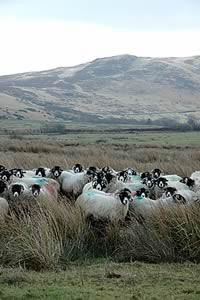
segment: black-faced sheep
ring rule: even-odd
[[[117,192],[113,194],[108,194],[103,192],[99,193],[91,192],[91,191],[81,194],[78,198],[75,203],[76,206],[81,208],[81,209],[87,217],[92,216],[97,219],[101,219],[118,220],[125,219],[126,216],[128,211],[129,206],[129,202],[132,200],[131,191],[127,189],[123,189],[123,190]]]

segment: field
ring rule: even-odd
[[[31,219],[23,214],[19,220],[13,213],[5,223],[0,225],[0,262],[2,266],[0,270],[0,299],[115,299],[162,299],[200,299],[199,263],[200,259],[200,207],[194,207],[190,209],[180,208],[170,211],[161,211],[141,225],[135,220],[127,224],[108,224],[104,227],[103,232],[99,233],[99,228],[94,228],[84,221],[82,215],[64,197],[61,202],[47,207],[45,203],[36,205],[32,210]],[[84,166],[95,165],[101,167],[109,165],[116,169],[122,169],[130,166],[135,168],[139,171],[148,170],[158,167],[167,173],[183,175],[189,175],[196,170],[200,170],[200,138],[197,132],[174,133],[166,132],[148,132],[122,133],[113,134],[100,132],[94,133],[87,132],[67,135],[5,136],[0,136],[0,163],[10,168],[14,167],[31,168],[38,166],[50,166],[59,165],[65,168],[71,168],[75,162],[81,162]]]
[[[53,272],[43,272],[37,273],[32,271],[28,272],[21,269],[1,269],[0,280],[0,299],[53,299],[86,299],[112,299],[155,300],[164,299],[168,300],[177,299],[185,299],[198,300],[200,296],[200,280],[199,276],[200,268],[198,265],[190,264],[162,264],[158,265],[150,264],[146,264],[138,262],[119,264],[106,261],[100,262],[92,262],[79,265],[69,265],[65,271]]]

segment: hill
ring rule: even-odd
[[[31,72],[0,77],[0,118],[13,119],[48,120],[63,120],[99,122],[103,119],[111,122],[126,121],[134,119],[149,118],[154,119],[163,117],[174,118],[177,120],[184,120],[189,114],[200,118],[200,56],[181,58],[161,58],[139,57],[128,55],[114,56],[116,57],[101,58],[78,66],[58,68],[40,72]]]

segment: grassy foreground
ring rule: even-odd
[[[29,272],[19,269],[0,269],[0,299],[80,299],[155,299],[200,299],[200,266],[193,264],[147,264],[136,262],[125,264],[119,264],[104,261],[98,264],[93,263],[81,265],[71,265],[67,267],[67,270],[58,272],[47,272],[43,273]]]
[[[200,262],[200,206],[188,210],[183,208],[167,211],[153,217],[143,225],[134,221],[123,226],[116,224],[108,226],[104,236],[100,238],[83,219],[79,211],[75,210],[73,205],[61,202],[48,205],[47,210],[34,205],[31,218],[22,216],[18,219],[13,216],[9,217],[6,224],[0,224],[0,286],[0,299],[125,299],[200,299],[200,265],[186,262],[191,261]],[[102,166],[109,165],[118,170],[131,166],[139,171],[152,169],[158,167],[168,173],[189,176],[195,170],[200,170],[199,136],[195,133],[165,134],[158,133],[153,135],[144,133],[123,136],[117,135],[110,137],[86,135],[47,138],[43,140],[32,138],[16,138],[0,137],[0,163],[10,168],[18,166],[27,169],[42,165],[50,167],[60,165],[64,168],[70,168],[74,163],[79,162],[85,166],[92,165]],[[156,264],[137,262],[138,261],[158,262]],[[163,262],[183,262],[181,263],[164,264]]]

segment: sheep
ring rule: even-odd
[[[48,177],[49,173],[50,173],[50,169],[49,168],[39,167],[35,170],[35,175],[37,176],[44,177]]]
[[[106,177],[100,178],[102,177],[98,177],[96,178],[92,181],[92,185],[93,189],[96,189],[101,191],[105,190],[108,186],[108,180],[107,182]]]
[[[117,172],[112,168],[109,166],[105,166],[100,170],[105,174],[111,173],[109,174],[117,175],[118,172]]]
[[[1,197],[5,197],[5,199],[8,195],[8,186],[7,182],[3,181],[4,180],[0,180],[0,195]]]
[[[161,176],[162,172],[160,169],[156,168],[154,169],[150,172],[153,178],[156,179],[157,179]]]
[[[176,188],[178,190],[190,190],[190,188],[185,184],[181,182],[177,182],[169,181],[167,182],[167,186]]]
[[[167,187],[163,189],[165,190],[164,191],[162,196],[160,197],[163,198],[173,197],[177,191],[177,189],[173,187]]]
[[[116,175],[115,175],[111,173],[104,173],[101,171],[97,173],[97,174],[94,178],[93,182],[93,186],[95,189],[97,185],[99,188],[99,190],[102,190],[107,193],[113,193],[124,188],[125,188],[125,184],[121,181],[118,180]]]
[[[171,181],[169,180],[165,177],[159,177],[155,182],[155,199],[157,199],[161,197],[166,187],[169,187],[174,188],[178,191],[187,190],[189,190],[189,187],[185,184],[181,182],[177,181]]]
[[[191,178],[187,177],[183,178],[183,181],[188,185],[190,189],[196,192],[198,192],[200,189],[200,171],[196,171],[192,173],[190,177]]]
[[[108,183],[105,177],[102,177],[97,175],[92,181],[88,183],[83,187],[83,191],[82,191],[83,193],[87,191],[93,190],[102,191],[106,189],[108,185]]]
[[[179,182],[182,178],[179,176],[175,174],[171,174],[173,175],[162,175],[162,178],[164,178],[171,182],[173,181],[174,182]]]
[[[24,183],[21,182],[11,183],[8,189],[8,200],[10,201],[23,200],[27,198],[30,193],[28,186]]]
[[[123,181],[121,184],[121,188],[125,187],[131,190],[132,191],[136,191],[141,188],[145,186],[142,179],[141,179],[140,175],[129,175],[127,181],[123,183]],[[119,187],[118,189],[120,189]],[[119,186],[119,183],[118,184]]]
[[[13,178],[13,183],[20,183],[25,184],[29,189],[32,185],[37,184],[41,186],[46,185],[47,185],[51,186],[56,189],[57,192],[61,191],[60,190],[60,185],[56,180],[49,178],[42,177],[36,176],[32,177],[16,178]]]
[[[134,176],[138,175],[137,171],[135,169],[131,168],[128,168],[124,171],[127,171],[128,175],[133,176]]]
[[[6,182],[11,182],[13,175],[10,171],[6,170],[3,170],[0,174],[0,179]]]
[[[47,177],[50,178],[54,178],[52,179],[58,180],[59,176],[60,177],[64,170],[59,166],[54,166],[52,169],[51,168]]]
[[[173,197],[176,204],[177,203],[187,204],[187,205],[195,203],[198,199],[198,197],[196,193],[190,190],[177,190]]]
[[[121,181],[118,180],[116,175],[109,173],[104,173],[101,171],[97,173],[92,182],[87,184],[85,188],[84,186],[84,190],[93,188],[98,190],[103,191],[107,193],[113,193],[126,187],[126,184]]]
[[[67,196],[72,196],[76,198],[81,194],[85,184],[92,180],[94,175],[93,172],[87,171],[88,172],[76,173],[75,174],[68,172],[64,172],[60,175],[59,180],[61,187],[61,191]]]
[[[86,171],[88,172],[88,171],[94,174],[96,174],[98,170],[98,168],[94,166],[89,166]]]
[[[166,207],[170,205],[174,206],[178,204],[189,204],[189,201],[185,200],[185,198],[177,191],[172,195],[168,193],[168,196],[165,197],[164,195],[160,198],[157,200],[153,200],[149,198],[149,192],[147,189],[141,188],[143,189],[138,190],[133,198],[133,200],[131,204],[130,205],[130,215],[132,215],[135,217],[139,216],[140,218],[141,216],[144,221],[144,217],[149,216],[153,213],[155,213],[158,208],[162,207]]]
[[[81,164],[77,163],[72,167],[73,174],[74,173],[80,173],[84,172],[84,168]]]
[[[0,166],[0,172],[7,170],[5,166],[1,165]]]
[[[186,177],[182,177],[180,180],[180,182],[185,184],[191,189],[193,189],[195,186],[195,180],[190,178],[191,177],[184,176]]]
[[[51,184],[45,184],[41,186],[41,185],[38,184],[34,184],[30,187],[31,193],[33,197],[41,200],[42,199],[47,199],[49,201],[57,201],[58,199],[58,192],[56,186],[52,186]]]
[[[10,171],[12,174],[13,175],[16,177],[21,178],[25,176],[23,175],[27,172],[25,171],[20,168],[13,168],[15,169],[11,169]]]
[[[76,207],[79,207],[84,213],[86,217],[91,216],[92,216],[97,219],[108,219],[112,221],[114,220],[118,220],[125,219],[126,216],[128,211],[129,206],[129,202],[132,200],[131,191],[127,189],[122,190],[112,194],[108,194],[103,192],[101,192],[101,194],[89,191],[89,192],[84,193],[79,196],[75,203]]]
[[[190,177],[191,179],[196,180],[200,180],[200,171],[196,171],[192,173]]]
[[[128,181],[127,182],[133,183],[137,182],[141,182],[142,181],[140,175],[129,175],[128,177]]]
[[[0,198],[0,218],[1,222],[3,220],[5,220],[5,218],[8,214],[9,206],[8,202],[5,198],[1,197]]]
[[[149,174],[149,176],[147,171],[146,175],[142,181],[143,186],[144,187],[146,187],[148,189],[149,193],[151,199],[156,199],[155,190],[155,184],[156,180],[154,179],[153,178],[151,174]],[[142,186],[140,187],[138,188],[142,188]]]
[[[152,173],[151,175],[150,172],[146,171],[147,172],[140,173],[140,177],[142,181],[143,180],[150,176],[152,177]]]
[[[152,199],[159,199],[162,195],[164,191],[164,190],[168,185],[168,181],[167,179],[163,177],[159,177],[158,179],[153,182],[155,183],[154,190],[154,194],[155,198]]]
[[[172,187],[168,187],[166,188],[165,188],[164,192],[161,198],[161,199],[164,198],[173,197],[174,201],[174,203],[191,204],[197,201],[199,199],[198,194],[190,190],[177,190],[176,188]]]
[[[128,174],[127,171],[121,171],[117,173],[117,178],[118,180],[123,182],[127,182],[129,177],[128,178]]]

